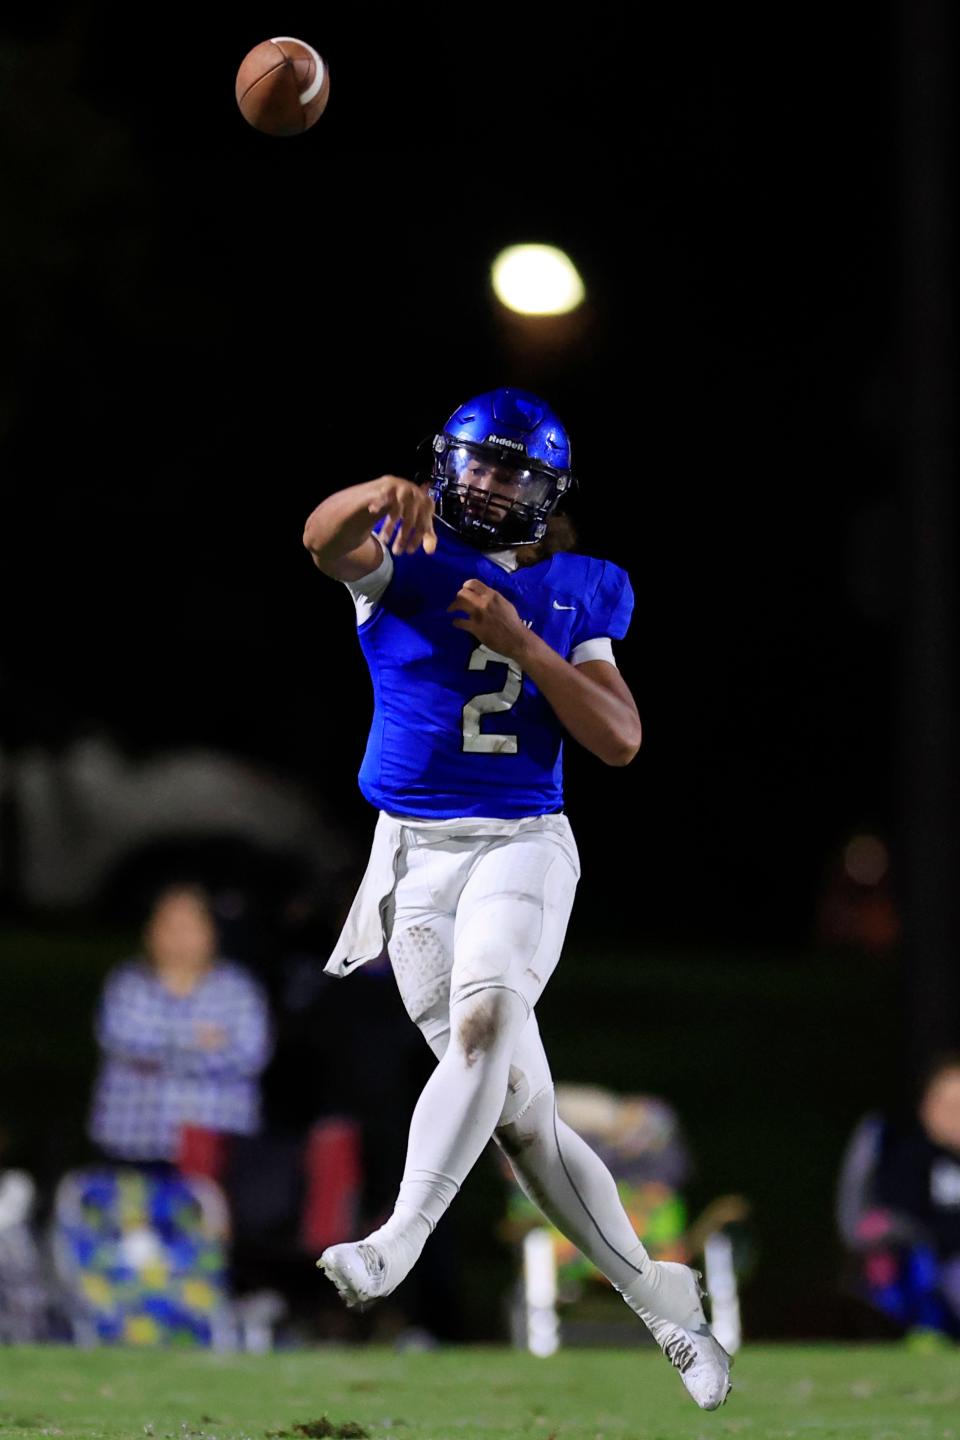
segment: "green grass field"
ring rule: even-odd
[[[734,1393],[721,1411],[703,1415],[686,1396],[677,1377],[657,1352],[568,1350],[547,1361],[497,1348],[454,1349],[412,1354],[372,1348],[325,1348],[260,1356],[50,1347],[0,1349],[0,1435],[18,1440],[58,1435],[68,1440],[264,1440],[268,1437],[322,1435],[402,1440],[504,1440],[698,1440],[702,1437],[744,1436],[746,1440],[925,1440],[960,1440],[960,1352],[919,1355],[890,1344],[871,1347],[786,1346],[748,1347],[736,1358]]]

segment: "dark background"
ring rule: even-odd
[[[794,1024],[804,1037],[791,1077],[811,1076],[837,1101],[816,1161],[826,1183],[860,1101],[900,1094],[915,1057],[957,1036],[948,867],[934,899],[916,900],[909,884],[935,834],[915,843],[913,757],[934,754],[933,792],[952,795],[951,695],[939,695],[940,751],[918,736],[910,705],[919,636],[931,639],[924,675],[938,677],[952,577],[945,525],[935,523],[917,550],[918,440],[908,424],[917,373],[948,374],[952,351],[912,324],[911,287],[950,228],[940,166],[949,149],[949,104],[929,123],[922,108],[953,45],[944,6],[604,7],[563,15],[548,5],[165,8],[146,20],[119,6],[89,2],[25,11],[0,30],[2,371],[2,732],[8,754],[106,732],[132,757],[197,742],[283,770],[353,840],[359,865],[373,820],[355,786],[372,699],[345,595],[313,570],[300,542],[305,515],[331,490],[385,473],[411,474],[415,449],[466,396],[505,383],[545,393],[572,432],[581,548],[627,567],[637,596],[633,629],[617,655],[644,717],[644,749],[628,771],[607,772],[589,755],[568,753],[568,805],[585,865],[570,944],[585,977],[595,945],[613,951],[624,989],[596,1002],[622,1014],[647,954],[689,994],[691,1019],[659,1066],[629,1057],[659,1054],[657,986],[638,1000],[614,1070],[576,1046],[577,979],[560,1045],[595,1078],[679,1095],[701,1145],[721,1161],[723,1116],[709,1115],[711,1079],[681,1053],[712,1044],[740,1145],[720,1183],[737,1186]],[[274,33],[303,36],[329,61],[332,98],[316,128],[296,139],[268,139],[247,127],[233,100],[234,71],[252,45]],[[818,908],[841,845],[863,830],[885,840],[905,942],[882,960],[830,949],[817,930]],[[488,288],[488,268],[499,247],[526,239],[562,245],[582,270],[588,306],[568,331],[510,327]],[[749,1056],[724,1029],[724,966],[733,966],[740,1019],[753,1007],[768,1049]],[[915,997],[910,943],[935,919],[931,1015]],[[772,1019],[759,1001],[780,966],[800,985]],[[943,401],[923,431],[949,460],[951,401]],[[7,865],[6,906],[21,926],[55,923],[24,911]],[[941,575],[926,607],[913,605],[917,569]],[[828,985],[842,967],[849,987],[832,1025]],[[952,314],[946,275],[928,294],[933,313]],[[829,1193],[819,1191],[819,1242],[830,1244]],[[73,925],[111,923],[97,900]],[[788,1211],[768,1221],[770,1240],[792,1229]]]

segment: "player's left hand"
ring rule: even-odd
[[[447,611],[458,612],[465,617],[452,620],[454,627],[471,633],[488,649],[496,653],[519,661],[530,634],[512,603],[503,595],[477,579],[466,580]]]

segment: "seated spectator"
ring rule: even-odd
[[[267,1000],[258,985],[243,968],[218,957],[217,936],[207,896],[197,887],[183,885],[167,888],[156,899],[144,931],[144,954],[121,963],[106,979],[95,1027],[102,1057],[93,1097],[88,1134],[109,1161],[172,1166],[177,1160],[185,1128],[196,1127],[226,1135],[256,1134],[261,1124],[260,1074],[269,1056],[271,1041]]]
[[[35,1231],[36,1185],[27,1171],[6,1167],[3,1163],[3,1154],[6,1147],[6,1133],[0,1123],[0,1344],[33,1343],[50,1338],[49,1288],[41,1251]]]
[[[929,1069],[923,1081],[915,1113],[901,1119],[875,1112],[864,1117],[851,1138],[844,1160],[838,1194],[838,1227],[857,1264],[853,1290],[918,1344],[960,1339],[960,1052],[940,1057]]]

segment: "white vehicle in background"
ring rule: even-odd
[[[352,846],[291,779],[228,754],[202,748],[168,750],[137,759],[127,757],[109,736],[90,735],[57,749],[25,746],[13,754],[0,748],[0,802],[4,818],[0,834],[0,877],[5,895],[28,909],[63,911],[109,901],[126,876],[149,880],[152,865],[162,879],[163,864],[178,856],[202,870],[220,852],[222,869],[232,855],[254,872],[299,874],[304,884],[325,888],[354,861]]]

